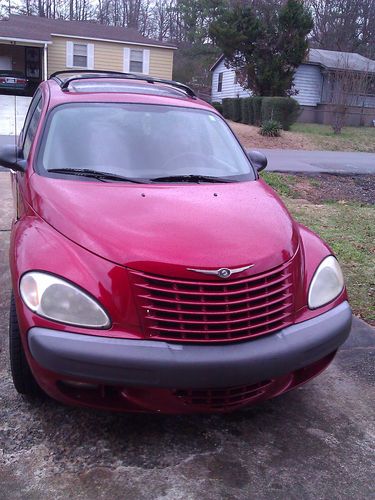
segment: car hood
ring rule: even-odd
[[[292,257],[298,248],[298,231],[283,203],[269,186],[261,180],[237,183],[217,184],[187,184],[145,185],[121,183],[110,183],[48,178],[33,174],[30,179],[33,208],[45,221],[66,237],[92,252],[110,261],[136,269],[168,274],[176,271],[176,266],[182,269],[190,268],[211,269],[226,267],[232,268],[254,264],[254,272],[261,272],[283,263]]]

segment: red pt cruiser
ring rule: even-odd
[[[174,82],[117,73],[59,73],[40,85],[30,105],[18,146],[4,146],[0,152],[0,163],[11,170],[16,209],[11,235],[10,256],[12,295],[10,310],[10,356],[14,386],[23,395],[43,392],[64,403],[124,411],[151,411],[177,413],[230,411],[281,394],[309,380],[325,369],[349,334],[352,316],[340,267],[330,248],[319,237],[293,220],[278,195],[257,175],[267,164],[264,156],[253,151],[247,155],[224,120],[210,105],[196,98],[190,88]]]

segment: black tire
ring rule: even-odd
[[[22,344],[15,304],[14,296],[12,292],[10,305],[9,320],[9,341],[10,363],[12,377],[14,386],[18,393],[28,396],[40,396],[42,392],[35,380],[27,361]]]

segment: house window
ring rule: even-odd
[[[88,48],[86,44],[80,44],[74,43],[73,46],[73,66],[76,67],[82,67],[87,68],[88,66]]]
[[[143,50],[137,49],[131,49],[130,52],[130,59],[129,68],[130,72],[137,73],[143,73]]]
[[[127,46],[124,50],[124,72],[128,72],[140,74],[149,74],[150,66],[150,49],[128,48]]]
[[[223,76],[223,72],[219,73],[218,77],[218,81],[217,92],[222,92]]]
[[[94,44],[88,43],[78,43],[70,41],[66,41],[66,68],[77,68],[94,69]]]

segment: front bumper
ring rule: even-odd
[[[77,379],[109,385],[120,385],[125,387],[186,388],[222,388],[243,385],[254,384],[264,380],[273,379],[308,366],[334,352],[347,338],[351,329],[352,313],[347,301],[321,315],[310,320],[289,327],[271,335],[245,342],[223,345],[184,345],[148,340],[137,340],[117,339],[63,332],[35,327],[29,330],[28,341],[30,351],[35,361],[44,368],[61,376],[62,379],[71,377]]]

